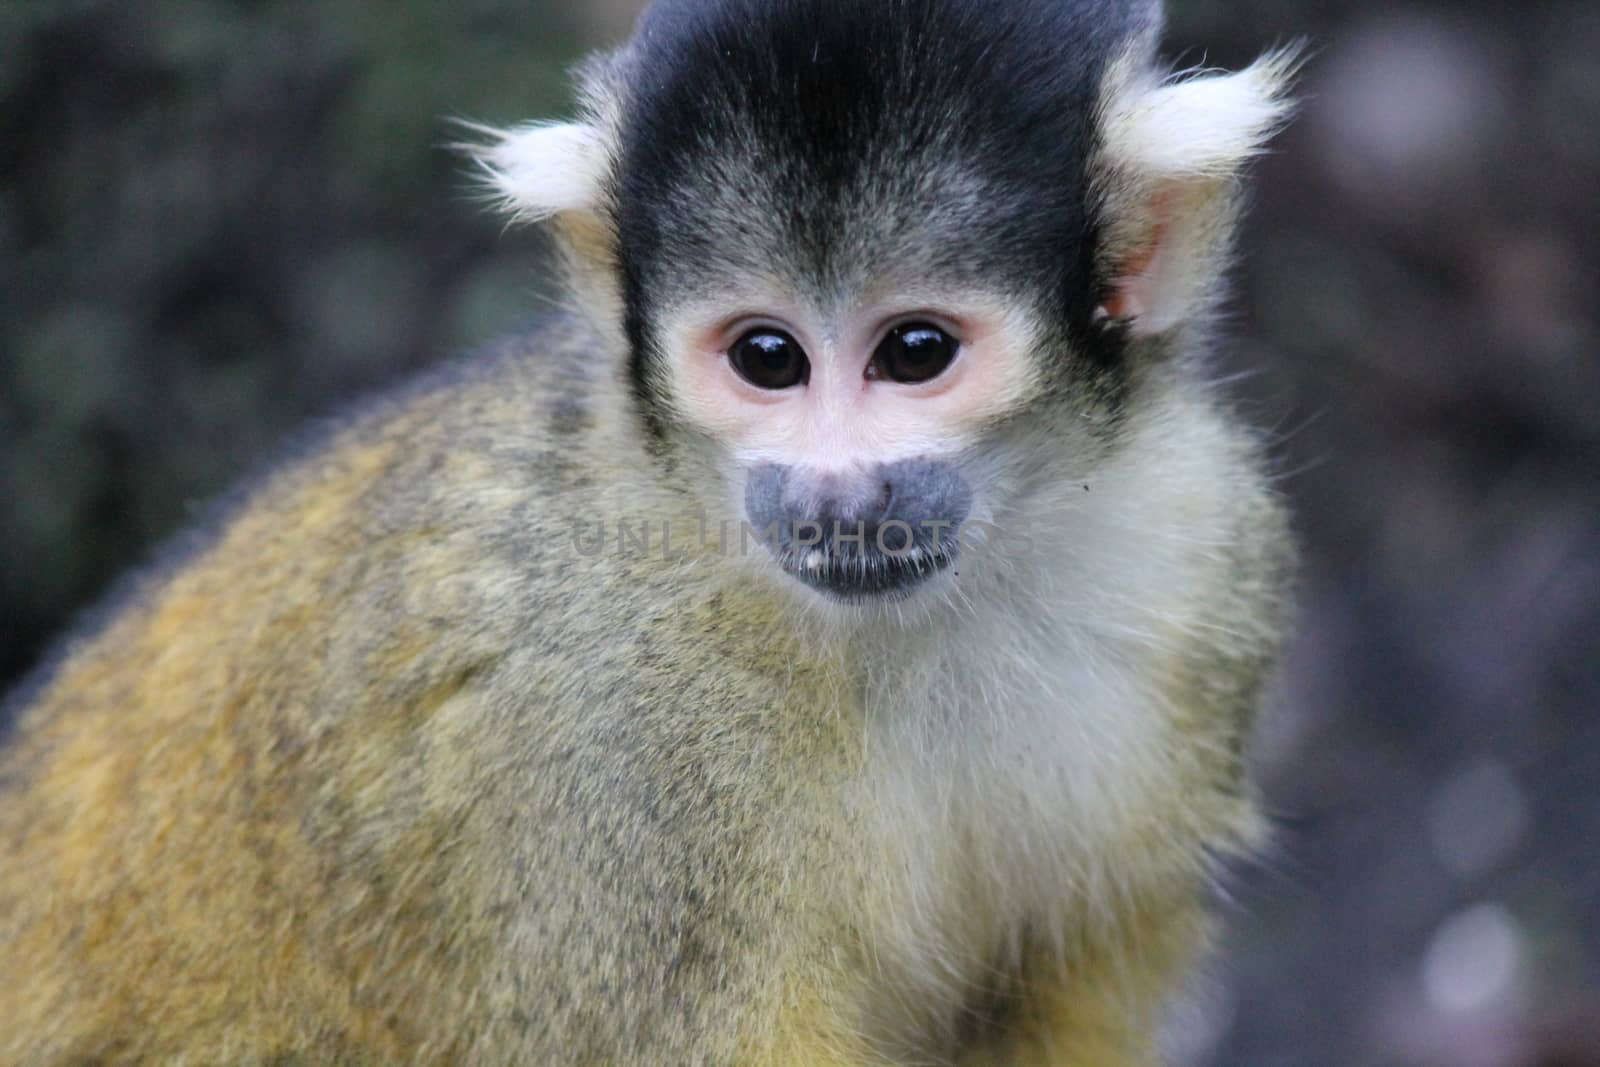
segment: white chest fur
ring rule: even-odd
[[[954,978],[972,968],[992,967],[1025,928],[1047,935],[1073,901],[1091,903],[1116,895],[1117,844],[1139,818],[1146,783],[1160,762],[1165,725],[1125,662],[1084,634],[1072,634],[1019,617],[976,641],[952,635],[950,641],[909,652],[901,664],[877,677],[869,689],[863,820],[882,854],[880,897],[887,911],[879,957],[913,969]]]
[[[881,914],[868,936],[885,980],[905,990],[901,998],[959,1003],[989,974],[1019,960],[1025,940],[1065,946],[1070,922],[1110,917],[1136,892],[1201,861],[1207,828],[1180,816],[1201,739],[1188,735],[1167,667],[1203,634],[1204,589],[1214,580],[1225,517],[1215,477],[1184,480],[1181,461],[1165,468],[1112,470],[1093,500],[1066,495],[1042,505],[1054,535],[1021,550],[997,551],[962,567],[960,601],[942,615],[876,640],[866,697],[867,747],[860,797],[862,822],[883,860],[873,893]]]

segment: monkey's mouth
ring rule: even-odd
[[[780,568],[800,583],[834,601],[859,603],[908,597],[951,568],[961,550],[960,533],[972,511],[973,495],[954,461],[925,456],[879,464],[867,471],[810,473],[767,462],[750,469],[743,492],[747,529],[755,532]]]
[[[824,546],[786,551],[777,558],[784,571],[805,585],[835,600],[852,603],[908,597],[916,587],[952,567],[958,552],[958,545],[953,541],[934,544],[920,544],[900,552],[842,550]]]

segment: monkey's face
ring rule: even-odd
[[[714,511],[731,512],[789,577],[834,600],[858,601],[905,596],[952,569],[971,540],[966,524],[992,514],[987,465],[977,461],[989,429],[1037,395],[1041,381],[1036,340],[1027,318],[995,297],[922,288],[819,306],[771,292],[725,293],[678,310],[663,322],[659,347],[660,386],[678,417],[706,441],[718,472],[708,487]]]
[[[583,121],[494,132],[477,154],[497,195],[520,217],[560,219],[581,302],[625,363],[636,416],[667,471],[682,473],[708,517],[746,523],[790,582],[837,601],[880,603],[968,579],[978,542],[1007,565],[994,531],[1055,550],[1080,534],[1058,520],[1109,503],[1075,504],[1116,458],[1130,411],[1149,411],[1173,378],[1151,370],[1182,346],[1172,339],[1208,309],[1232,218],[1237,172],[1286,113],[1281,94],[1294,60],[1282,52],[1237,75],[1166,83],[1151,59],[1160,6],[1153,0],[1116,4],[926,2],[841,4],[832,0],[654,0],[630,46],[589,71]]]
[[[708,514],[749,526],[739,552],[833,602],[881,603],[948,587],[971,561],[982,529],[1014,514],[1022,489],[1015,453],[999,443],[1022,419],[1048,433],[1048,407],[1110,395],[1086,383],[1113,360],[1084,343],[1103,335],[1094,324],[1096,232],[1087,185],[1090,113],[1072,98],[1077,83],[1041,95],[969,37],[960,7],[802,5],[786,12],[758,4],[732,12],[666,3],[655,8],[624,70],[651,70],[649,94],[621,89],[606,213],[613,230],[634,395],[662,447],[675,451]],[[1055,444],[1071,451],[1077,438],[1067,429]]]

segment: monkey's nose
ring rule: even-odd
[[[803,476],[789,478],[784,497],[785,508],[795,520],[814,523],[822,527],[826,540],[837,528],[847,533],[865,532],[872,533],[891,516],[895,500],[895,487],[891,481],[864,473],[845,474],[830,472],[808,479]]]

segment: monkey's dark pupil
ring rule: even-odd
[[[809,361],[796,341],[780,331],[759,330],[747,334],[740,338],[729,351],[729,358],[735,370],[748,381],[763,389],[784,389],[806,382],[809,374]]]
[[[895,328],[880,344],[874,355],[873,368],[878,375],[900,383],[918,383],[932,380],[948,368],[956,356],[959,344],[941,328],[925,324],[912,324]]]

